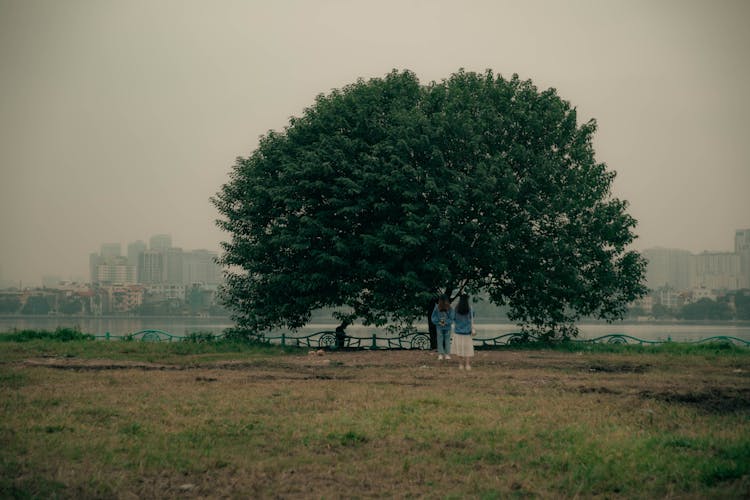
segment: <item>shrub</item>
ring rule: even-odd
[[[219,338],[219,337],[210,332],[202,332],[192,332],[182,338],[182,342],[201,343],[209,343],[216,342]]]
[[[16,331],[0,335],[0,341],[13,342],[26,342],[36,340],[47,340],[64,342],[75,341],[82,341],[95,340],[94,335],[82,333],[78,328],[59,327],[53,332],[42,330],[26,330]]]

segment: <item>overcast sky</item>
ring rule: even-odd
[[[332,1],[49,0],[0,0],[0,279],[38,283],[42,275],[88,279],[88,255],[105,242],[127,243],[159,233],[171,233],[175,247],[216,249],[225,235],[213,224],[218,215],[208,199],[224,184],[236,156],[249,156],[266,130],[279,129],[313,102],[314,97],[362,78],[381,77],[394,68],[413,70],[424,84],[441,80],[462,67],[472,71],[492,70],[509,78],[514,72],[543,89],[553,87],[578,109],[580,121],[596,118],[600,127],[595,140],[597,158],[617,173],[615,195],[630,201],[630,213],[638,220],[636,249],[658,246],[703,250],[732,250],[734,229],[750,227],[750,2],[718,0],[423,1],[411,0]]]

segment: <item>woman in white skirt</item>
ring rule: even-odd
[[[469,296],[466,294],[462,294],[455,309],[454,318],[454,330],[455,336],[451,346],[451,353],[459,358],[459,369],[471,370],[470,360],[474,355],[473,339],[474,333],[473,319],[474,313],[469,304]]]

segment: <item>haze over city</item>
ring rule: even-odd
[[[218,215],[209,200],[226,180],[236,156],[249,156],[268,129],[280,130],[314,101],[315,96],[363,78],[381,77],[394,68],[413,70],[423,84],[442,79],[461,68],[480,72],[488,68],[509,78],[514,72],[543,89],[551,87],[577,107],[581,123],[595,117],[599,127],[595,140],[597,158],[617,173],[613,194],[630,202],[630,213],[638,220],[636,249],[660,246],[697,251],[732,251],[735,229],[750,228],[750,126],[749,3],[742,1],[616,0],[303,2],[97,1],[0,1],[0,246],[0,280],[39,284],[43,275],[88,278],[88,255],[110,241],[126,244],[162,233],[171,233],[175,247],[216,251],[226,236],[213,224]]]

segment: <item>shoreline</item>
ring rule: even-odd
[[[53,319],[68,320],[161,320],[221,321],[232,322],[231,316],[201,316],[179,315],[67,315],[60,314],[46,315],[0,314],[0,319],[55,320]],[[681,320],[677,319],[649,320],[625,319],[623,320],[609,323],[602,320],[583,320],[575,323],[578,325],[609,325],[613,326],[624,325],[727,325],[750,326],[750,320]],[[517,323],[510,321],[506,318],[499,316],[476,318],[475,323],[483,324],[517,325]],[[313,325],[319,324],[324,325],[339,325],[338,320],[322,318],[313,320],[308,324]],[[351,326],[366,326],[359,324],[355,324]],[[421,320],[418,324],[423,324]]]

